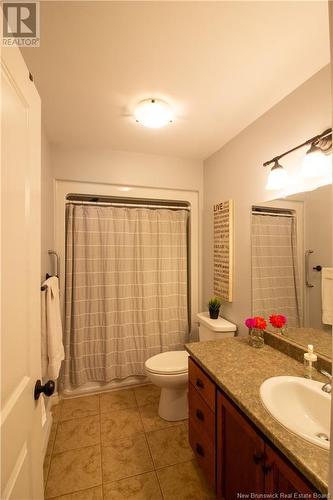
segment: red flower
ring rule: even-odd
[[[272,326],[276,328],[283,328],[285,325],[287,321],[287,318],[283,315],[272,315],[269,317],[269,321]]]
[[[267,324],[264,318],[263,317],[257,316],[258,317],[254,317],[255,323],[255,328],[262,330],[264,330],[267,326]]]

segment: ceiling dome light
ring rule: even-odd
[[[266,188],[268,190],[279,190],[285,188],[288,183],[289,178],[287,173],[285,169],[279,164],[277,160],[275,160],[275,162],[269,174],[267,183]]]
[[[330,164],[331,156],[324,153],[319,147],[312,143],[310,148],[307,152],[303,160],[302,169],[302,173],[304,177],[309,178],[322,177],[327,175],[330,168]]]
[[[142,101],[137,105],[134,112],[134,116],[137,122],[146,127],[151,128],[160,128],[164,126],[173,121],[173,114],[171,109],[169,105],[165,102],[161,100],[157,99],[150,98]]]

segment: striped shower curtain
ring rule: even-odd
[[[165,351],[182,349],[188,335],[187,234],[187,211],[179,210],[136,208],[68,204],[66,210],[66,279],[64,388],[77,387],[89,381],[108,382],[115,379],[122,379],[132,375],[144,375],[144,361],[152,355]]]
[[[296,218],[276,215],[265,215],[253,214],[252,219],[252,292],[253,314],[263,316],[267,319],[272,314],[282,314],[287,316],[288,326],[301,327],[302,310],[301,311],[297,254],[296,227]]]

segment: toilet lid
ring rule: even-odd
[[[176,374],[183,373],[188,371],[188,358],[189,354],[185,351],[170,351],[168,352],[160,353],[148,359],[145,363],[146,370],[156,373],[165,374]]]

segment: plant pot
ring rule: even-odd
[[[219,315],[219,308],[218,310],[214,309],[215,310],[209,309],[209,315],[211,319],[217,319]]]
[[[254,328],[249,330],[249,343],[252,347],[259,348],[264,347],[264,331],[260,329]]]

